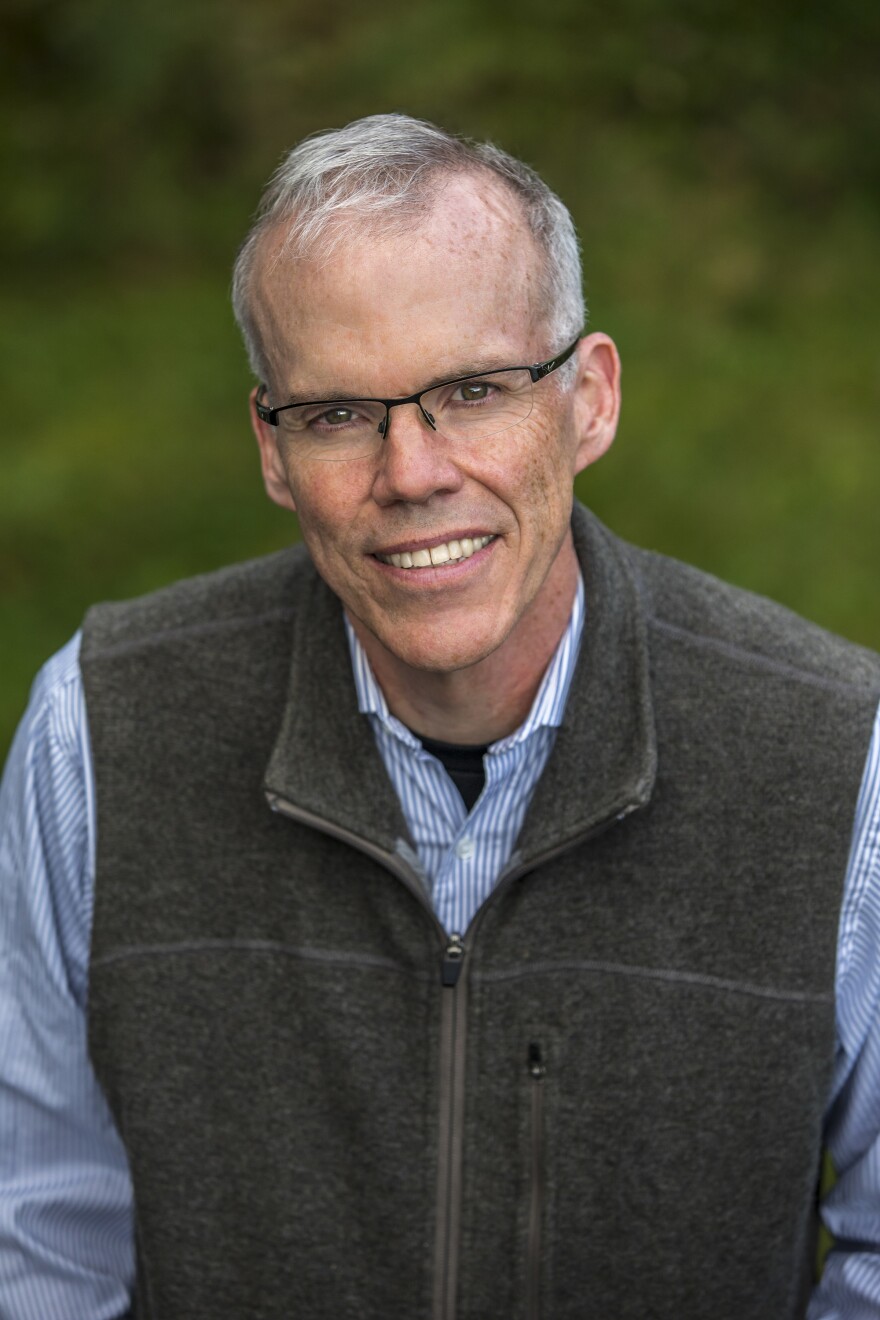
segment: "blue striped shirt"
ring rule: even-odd
[[[584,588],[581,576],[569,622],[546,671],[525,722],[510,735],[492,744],[484,758],[485,787],[469,815],[461,795],[439,760],[424,749],[418,738],[389,711],[388,704],[350,624],[346,621],[359,709],[370,718],[379,751],[398,797],[430,888],[434,910],[448,933],[463,933],[509,860],[535,788],[550,755],[562,719],[579,649],[584,617]]]
[[[95,817],[91,757],[76,637],[42,669],[17,736],[0,790],[0,1317],[10,1320],[110,1320],[126,1311],[133,1272],[132,1195],[125,1154],[87,1056],[85,1018],[94,878]],[[837,1052],[834,1082],[827,1110],[826,1138],[838,1171],[838,1183],[823,1205],[824,1220],[845,1247],[832,1253],[809,1308],[809,1320],[880,1319],[880,753],[879,710],[857,806],[841,916],[837,968]],[[390,713],[360,648],[352,646],[359,706],[373,724],[381,754],[399,794],[441,919],[448,930],[463,930],[503,866],[555,737],[575,662],[584,606],[580,600],[523,727],[488,749],[485,790],[470,816],[440,765]]]

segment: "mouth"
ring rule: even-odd
[[[390,554],[375,553],[375,558],[381,562],[399,569],[416,570],[456,563],[469,558],[496,539],[496,535],[486,535],[472,538],[453,539],[427,548],[422,548]]]

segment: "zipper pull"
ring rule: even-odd
[[[461,936],[457,934],[453,934],[448,937],[448,942],[444,952],[441,971],[441,978],[443,987],[454,987],[457,983],[461,972],[463,960],[466,951]]]
[[[528,1070],[532,1078],[537,1081],[541,1081],[546,1073],[546,1067],[543,1062],[540,1044],[533,1042],[528,1046],[527,1064]]]

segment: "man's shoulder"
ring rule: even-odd
[[[720,579],[704,571],[660,553],[621,543],[639,584],[649,627],[684,647],[699,649],[708,660],[712,657],[730,663],[788,672],[793,679],[880,694],[880,654],[828,631],[773,600]]]
[[[87,613],[83,624],[82,661],[105,653],[223,632],[254,628],[255,623],[293,617],[302,591],[311,589],[317,577],[304,546],[300,545],[261,557],[181,580],[137,598],[95,604]]]

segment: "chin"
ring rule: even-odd
[[[459,635],[445,633],[438,636],[422,631],[412,637],[402,637],[398,634],[380,638],[383,646],[400,662],[416,670],[438,673],[450,673],[470,667],[478,663],[494,652],[503,641],[503,636],[463,637]]]

